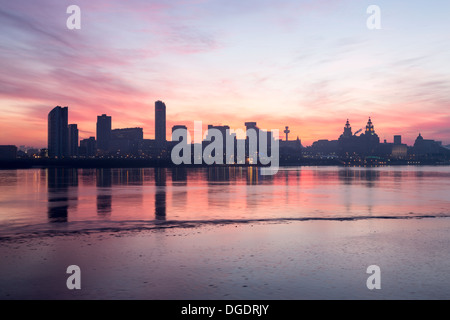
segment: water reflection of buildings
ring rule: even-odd
[[[203,197],[208,196],[208,203],[221,208],[234,206],[235,197],[245,198],[245,194],[258,193],[258,188],[253,188],[254,185],[267,184],[272,184],[275,178],[261,175],[260,169],[256,167],[226,167],[190,169],[179,167],[177,168],[154,168],[150,169],[134,168],[125,169],[113,168],[84,169],[52,168],[43,170],[48,190],[48,218],[50,222],[69,221],[70,210],[77,207],[78,197],[83,200],[83,217],[90,219],[97,214],[100,218],[107,219],[117,211],[117,218],[125,217],[126,219],[143,214],[149,200],[151,204],[151,211],[154,207],[154,220],[166,220],[169,200],[175,213],[173,217],[177,218],[179,213],[186,211],[189,200],[202,201]],[[198,178],[202,187],[205,177],[209,186],[206,190],[194,187],[190,197],[189,192],[188,179],[195,185]],[[143,186],[155,185],[154,191],[150,195],[154,200],[154,205],[151,197],[144,202],[144,191],[152,190]],[[247,200],[249,206],[256,207],[263,198],[253,197]],[[171,196],[166,196],[169,191]],[[171,179],[171,183],[166,180]]]
[[[108,168],[92,169],[56,168],[46,169],[47,175],[48,199],[48,217],[50,222],[67,222],[69,210],[77,208],[79,179],[83,188],[96,188],[96,209],[99,216],[108,216],[112,213],[113,191],[113,186],[138,186],[137,188],[120,190],[114,197],[119,198],[119,203],[124,202],[132,206],[142,202],[143,198],[142,191],[143,179],[143,169],[112,169]]]
[[[78,199],[77,191],[78,185],[78,173],[77,169],[69,168],[48,168],[47,171],[48,204],[48,216],[49,222],[67,222],[68,218],[68,212],[70,208],[76,208]]]
[[[206,169],[207,191],[207,198],[209,210],[217,210],[217,208],[225,209],[229,207],[230,199],[230,193],[224,190],[231,190],[230,185],[234,183],[235,179],[234,168],[230,167],[209,167]]]
[[[343,169],[338,171],[339,180],[343,183],[347,185],[352,184],[356,182],[360,183],[364,183],[370,188],[376,187],[376,183],[380,178],[380,171],[367,168],[368,169],[362,170],[356,170],[346,168],[348,169]]]
[[[111,191],[114,191],[112,201],[118,200],[118,203],[125,208],[134,208],[142,205],[143,201],[144,168],[127,168],[125,169],[112,169],[112,173],[111,177],[112,181],[112,187]]]
[[[155,168],[154,170],[156,191],[155,192],[155,220],[166,220],[166,168]]]
[[[171,168],[172,182],[172,208],[178,208],[182,210],[186,207],[188,194],[187,196],[187,169],[182,167]]]
[[[344,201],[347,213],[352,212],[351,208],[354,203],[353,198],[358,196],[354,194],[355,189],[350,187],[353,185],[364,184],[364,188],[361,190],[366,190],[367,194],[366,195],[367,211],[370,216],[372,213],[374,202],[374,193],[372,189],[376,187],[377,183],[380,179],[382,172],[378,170],[368,169],[370,168],[362,169],[353,169],[347,168],[338,171],[338,175],[339,179],[347,188],[342,191],[345,197]]]
[[[142,185],[144,180],[143,173],[144,169],[140,168],[129,168],[125,169],[116,169],[112,170],[112,184],[115,185]]]
[[[230,181],[230,170],[234,169],[236,168],[230,167],[208,167],[206,172],[207,174],[207,178],[206,176],[209,185],[210,185],[216,182],[225,182]],[[231,175],[231,179],[232,181],[234,176],[232,173]]]
[[[110,215],[112,210],[112,170],[109,168],[102,168],[96,170],[96,175],[97,197],[97,211],[98,215],[105,216]]]
[[[300,169],[296,170],[288,170],[280,171],[279,177],[276,178],[280,180],[282,179],[285,181],[279,184],[284,185],[285,190],[284,195],[285,203],[288,204],[291,200],[291,196],[295,197],[295,201],[298,203],[301,193],[302,193],[300,187]],[[293,193],[292,190],[296,190]]]
[[[247,170],[247,184],[250,185],[257,185],[259,182],[260,178],[259,171],[257,167],[248,167]]]

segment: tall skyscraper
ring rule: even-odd
[[[77,124],[69,124],[68,129],[69,149],[69,156],[76,156],[78,155],[79,133],[77,126]]]
[[[97,148],[102,151],[108,151],[110,146],[111,135],[112,121],[111,116],[107,116],[106,114],[102,114],[102,115],[97,117],[97,127],[96,131],[97,135]]]
[[[155,102],[155,139],[158,144],[164,144],[166,141],[166,106],[163,102],[159,100]]]
[[[61,158],[69,155],[69,151],[68,126],[68,107],[63,107],[58,106],[49,112],[48,117],[48,151],[49,157],[54,158]]]

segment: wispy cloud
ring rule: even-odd
[[[288,124],[294,136],[298,135],[309,145],[314,139],[333,138],[338,136],[347,117],[354,119],[355,127],[362,127],[370,114],[376,119],[376,127],[383,137],[403,133],[413,140],[419,129],[434,138],[450,142],[448,130],[448,107],[450,103],[450,68],[447,62],[449,22],[442,13],[450,5],[443,0],[434,8],[417,2],[410,6],[393,1],[381,1],[385,30],[367,31],[365,6],[369,1],[250,0],[246,1],[211,0],[142,0],[124,1],[120,0],[76,1],[82,11],[82,30],[67,30],[66,25],[68,1],[45,0],[41,1],[15,0],[2,3],[0,11],[0,124],[8,133],[0,132],[0,143],[46,145],[46,114],[56,105],[68,105],[70,110],[70,121],[78,123],[81,130],[87,134],[95,132],[96,115],[104,113],[112,114],[114,126],[143,126],[147,139],[153,136],[153,105],[155,100],[162,99],[168,104],[169,125],[197,120],[240,127],[247,120],[253,119],[266,128],[281,128]],[[411,24],[407,17],[418,17],[421,25]]]

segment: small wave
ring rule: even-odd
[[[447,213],[442,215],[422,215],[400,216],[359,216],[337,217],[306,217],[266,218],[244,219],[226,219],[204,220],[169,220],[165,221],[155,220],[139,220],[117,221],[110,221],[106,222],[102,221],[100,227],[98,221],[78,221],[62,223],[58,226],[46,224],[39,224],[20,227],[9,228],[0,234],[0,242],[5,241],[24,240],[28,239],[74,235],[123,232],[136,232],[162,229],[183,228],[192,228],[210,225],[224,225],[237,224],[260,223],[282,223],[312,221],[342,221],[375,220],[387,219],[394,220],[442,218],[450,218]]]

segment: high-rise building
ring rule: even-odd
[[[48,117],[48,151],[49,157],[54,158],[60,158],[68,156],[69,152],[68,125],[68,107],[63,107],[57,106],[49,112]]]
[[[76,156],[78,155],[79,133],[77,126],[77,124],[69,124],[68,129],[69,149],[69,156]]]
[[[107,116],[106,114],[102,114],[101,116],[97,116],[97,148],[101,151],[108,151],[110,146],[112,122],[111,116]]]
[[[159,100],[155,102],[155,139],[158,144],[164,144],[166,141],[166,106],[163,102]]]
[[[394,135],[394,144],[398,145],[402,144],[402,136],[400,135]]]

